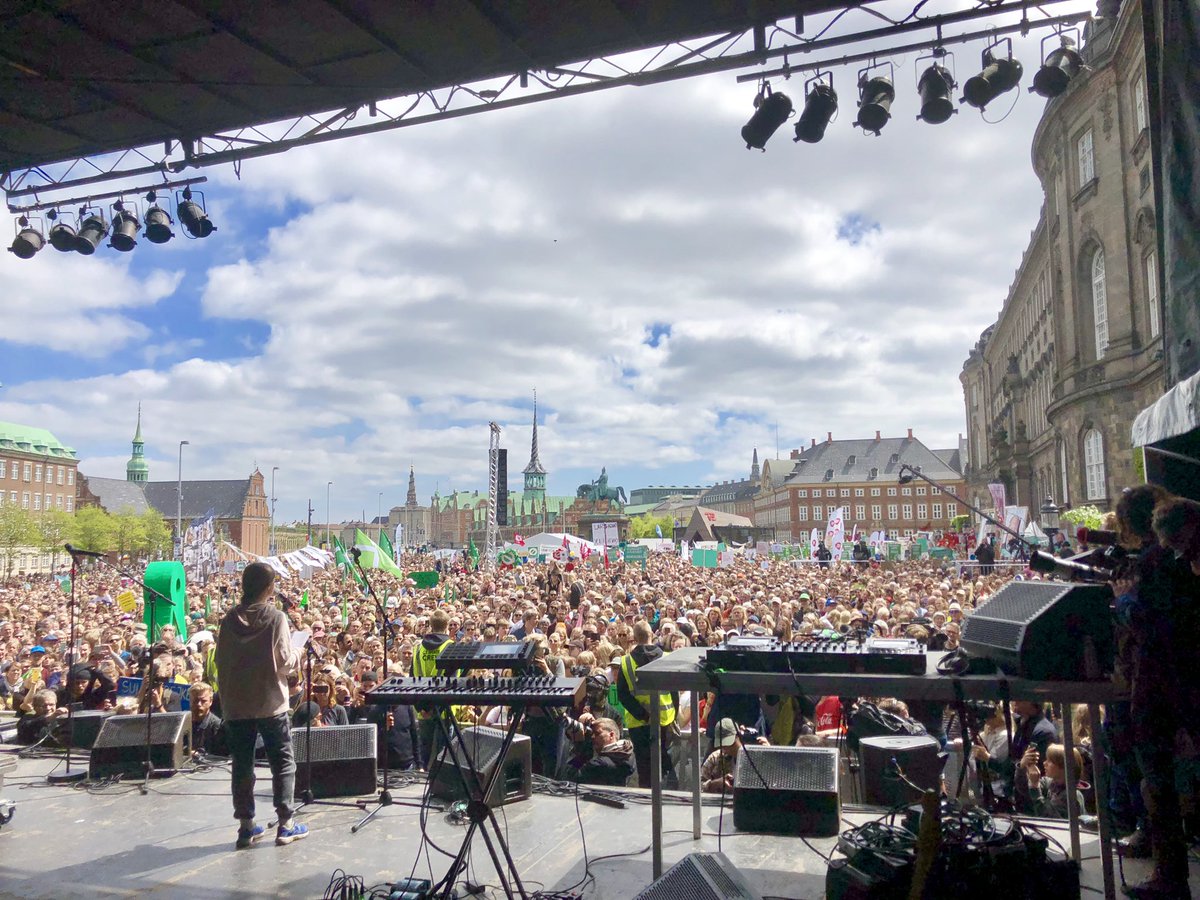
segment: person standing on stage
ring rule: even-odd
[[[217,643],[216,666],[225,675],[221,682],[221,704],[232,767],[232,793],[235,817],[240,821],[236,847],[243,850],[263,836],[264,828],[254,822],[254,758],[256,738],[262,737],[272,775],[273,801],[279,821],[275,843],[285,845],[307,836],[307,826],[293,822],[296,765],[294,760],[289,719],[288,672],[299,664],[300,651],[291,645],[287,617],[273,605],[275,571],[262,562],[247,564],[242,576],[242,596],[240,602],[223,617]]]
[[[634,624],[633,635],[636,647],[622,658],[618,688],[618,698],[624,710],[625,724],[632,742],[640,787],[646,788],[651,786],[651,747],[653,739],[653,725],[650,721],[650,693],[635,694],[636,674],[638,668],[662,657],[663,650],[653,643],[653,633],[648,622],[640,620]],[[678,695],[673,692],[669,694],[660,693],[659,725],[661,736],[661,762],[665,785],[672,788],[678,783],[669,752],[673,739],[672,725],[677,715]]]
[[[440,674],[434,661],[453,642],[447,633],[450,618],[444,610],[437,609],[429,617],[430,633],[425,635],[413,655],[411,675],[417,678],[430,677]],[[420,748],[421,762],[426,770],[431,767],[436,750],[435,741],[437,730],[436,713],[430,709],[422,709],[418,706],[418,732]]]

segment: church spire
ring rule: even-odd
[[[538,436],[537,405],[536,389],[534,395],[532,434],[531,451],[531,457],[529,462],[523,471],[526,475],[534,474],[543,476],[547,473],[539,459]]]
[[[414,508],[419,505],[416,491],[415,476],[415,468],[410,464],[410,472],[408,481],[408,485],[406,501],[406,507]]]
[[[132,455],[127,464],[127,482],[144,483],[148,481],[148,465],[144,458],[144,443],[141,430],[141,403],[138,407],[137,424],[132,443]]]
[[[754,448],[750,476],[750,481],[758,481],[761,476],[759,461],[757,453],[757,448]]]

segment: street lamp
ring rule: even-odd
[[[331,525],[330,510],[330,490],[333,483],[334,482],[330,481],[327,484],[327,508],[326,545],[327,548],[332,547],[332,544],[330,536]]]
[[[1054,548],[1054,536],[1060,531],[1059,508],[1054,502],[1052,496],[1048,493],[1044,502],[1040,508],[1041,527],[1047,536],[1051,552]]]
[[[182,454],[184,446],[189,445],[189,441],[182,439],[179,443],[178,459],[177,490],[177,521],[176,536],[178,543],[177,559],[182,560],[183,541],[183,537],[181,525],[182,517]]]
[[[276,545],[274,516],[276,500],[275,483],[275,473],[279,470],[279,466],[273,466],[271,472],[271,494],[270,517],[270,531],[269,552],[271,556],[276,555],[277,551]]]

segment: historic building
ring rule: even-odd
[[[909,465],[953,494],[963,495],[963,474],[956,468],[962,449],[931,450],[908,430],[906,438],[883,438],[877,430],[874,439],[833,440],[831,432],[824,443],[813,440],[809,449],[791,451],[789,460],[768,460],[759,477],[754,523],[757,528],[774,527],[777,540],[800,542],[815,528],[823,532],[831,511],[844,507],[847,536],[856,527],[861,532],[886,531],[891,539],[910,536],[917,531],[949,530],[953,518],[967,511],[953,498],[919,480],[900,486],[898,476],[901,466]]]
[[[432,517],[432,507],[419,505],[415,480],[415,467],[410,466],[405,505],[390,509],[386,524],[392,531],[390,538],[395,541],[395,526],[402,526],[400,534],[400,547],[421,547],[433,540]]]
[[[55,510],[73,514],[76,503],[76,478],[78,459],[75,450],[64,445],[46,429],[0,421],[0,502],[15,505],[32,512]]]
[[[720,512],[751,518],[755,510],[755,498],[760,488],[760,467],[756,447],[753,452],[749,478],[740,480],[720,482],[705,489],[697,499],[697,506]]]
[[[1136,413],[1163,392],[1162,342],[1143,41],[1140,2],[1129,0],[1123,4],[1101,3],[1101,14],[1085,33],[1084,70],[1074,77],[1065,93],[1047,104],[1033,140],[1032,161],[1046,200],[996,323],[985,330],[969,355],[960,377],[966,405],[969,451],[966,469],[971,496],[985,508],[992,505],[985,485],[998,481],[1006,485],[1008,503],[1038,509],[1049,494],[1060,506],[1090,504],[1110,508],[1123,487],[1140,481],[1129,436]]]
[[[219,540],[228,541],[247,553],[265,557],[269,551],[269,514],[263,474],[257,469],[247,478],[226,480],[149,481],[149,466],[145,461],[140,409],[125,480],[79,474],[77,488],[77,505],[99,506],[112,513],[141,513],[152,509],[162,516],[174,535],[178,515],[185,526],[193,520],[212,516]]]

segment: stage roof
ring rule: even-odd
[[[358,107],[377,100],[531,70],[539,70],[705,36],[750,29],[795,16],[861,5],[861,0],[455,0],[134,0],[117,4],[87,0],[11,0],[0,6],[0,173],[189,138],[330,110]]]

